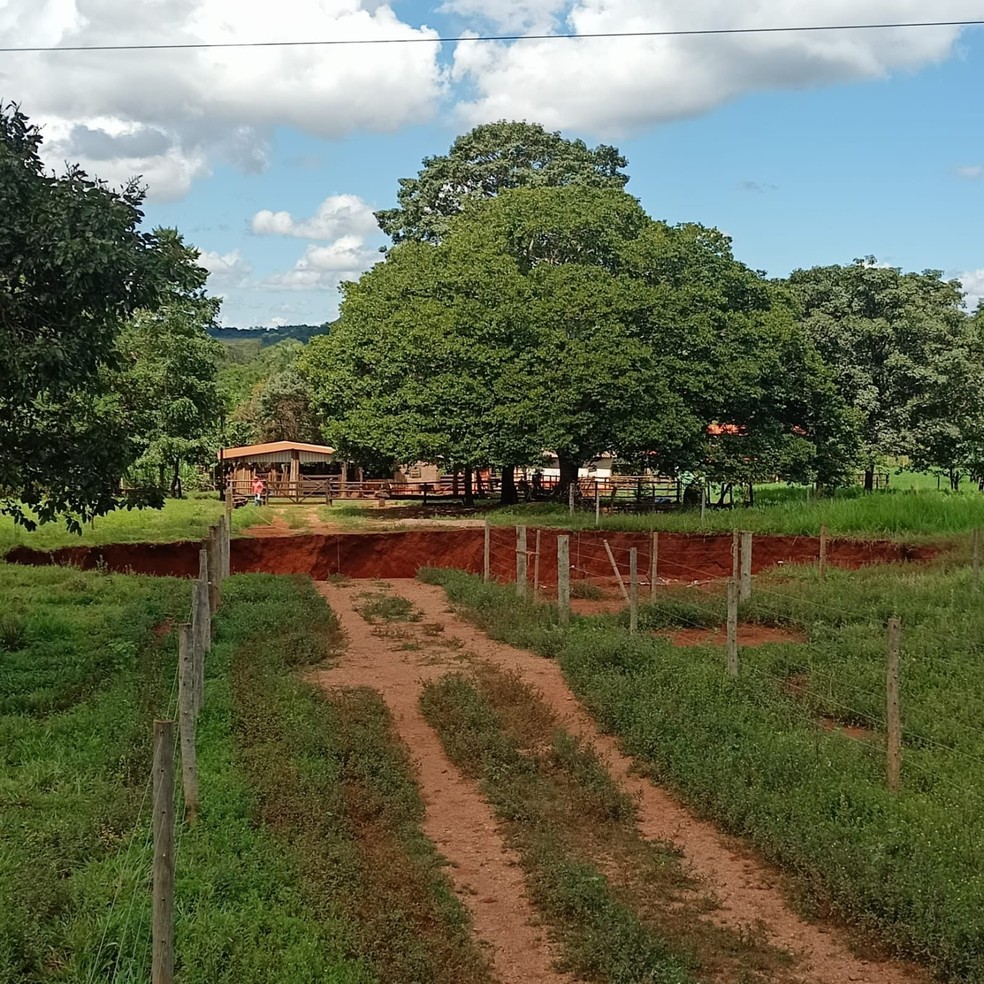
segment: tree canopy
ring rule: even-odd
[[[0,114],[0,242],[0,510],[29,525],[66,513],[71,524],[119,505],[118,481],[137,454],[124,406],[109,383],[119,358],[117,343],[122,326],[139,309],[154,309],[163,299],[200,290],[206,276],[172,230],[140,231],[142,191],[135,182],[114,191],[73,165],[60,175],[47,172],[40,159],[41,134],[15,106],[1,105]]]
[[[958,281],[945,281],[939,271],[904,273],[898,268],[879,266],[870,256],[846,266],[830,266],[794,271],[787,282],[802,314],[803,322],[824,362],[832,368],[840,395],[857,414],[861,447],[861,458],[868,475],[888,456],[913,456],[922,465],[946,468],[956,460],[963,430],[979,427],[982,414],[982,367],[979,348],[962,307],[964,294]]]
[[[446,233],[449,220],[461,213],[469,199],[492,197],[508,189],[575,185],[583,187],[622,189],[629,179],[623,170],[628,163],[615,147],[604,145],[591,149],[581,140],[569,140],[534,123],[500,121],[478,126],[455,140],[447,154],[425,158],[417,177],[400,179],[397,208],[378,211],[375,216],[381,228],[397,243],[408,240],[437,241]]]
[[[617,189],[568,186],[506,190],[494,198],[470,201],[438,243],[408,242],[394,246],[383,263],[346,288],[340,319],[330,336],[314,340],[300,363],[331,442],[357,457],[375,451],[399,461],[440,458],[457,464],[538,465],[546,449],[559,455],[563,481],[571,481],[580,465],[607,450],[670,470],[704,466],[708,425],[718,419],[765,429],[813,466],[810,402],[819,389],[804,379],[815,355],[792,314],[762,277],[733,259],[728,239],[718,231],[691,224],[675,227],[651,219],[634,198]]]

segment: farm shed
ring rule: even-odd
[[[349,479],[347,462],[337,460],[335,449],[326,446],[287,441],[221,449],[218,453],[220,477],[224,486],[230,485],[237,496],[250,496],[252,483],[256,476],[264,478],[269,498],[287,498],[297,501],[311,494],[323,494],[329,480],[334,478],[336,487],[345,483]]]

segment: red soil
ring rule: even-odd
[[[452,567],[478,574],[483,565],[483,531],[476,527],[392,532],[238,538],[232,541],[232,569],[236,573],[308,574],[320,581],[337,572],[355,578],[412,578],[422,566]],[[4,558],[11,562],[37,566],[55,564],[142,574],[182,576],[197,576],[199,543],[186,541],[161,544],[128,544],[63,548],[49,553],[18,546]],[[659,542],[659,579],[685,582],[718,579],[731,575],[731,535],[706,536],[662,533]],[[647,534],[588,531],[571,535],[570,551],[573,577],[610,578],[613,573],[602,543],[607,538],[623,576],[627,577],[629,548],[637,547],[640,574],[645,576],[649,566],[651,537]],[[828,545],[828,563],[849,569],[876,563],[930,560],[939,551],[933,547],[915,547],[888,541],[831,540]],[[752,572],[787,563],[809,563],[818,557],[818,538],[759,536],[754,540]],[[515,534],[511,528],[493,529],[492,573],[501,580],[515,579]],[[561,530],[541,530],[540,585],[556,585],[556,542]],[[527,538],[532,552],[536,532],[531,530]],[[529,569],[532,576],[533,559],[531,554]]]
[[[785,629],[754,624],[740,624],[738,628],[738,644],[743,647],[754,647],[772,643],[804,643],[808,640],[803,633]],[[687,647],[711,645],[722,646],[727,645],[727,627],[721,627],[714,629],[693,628],[655,633],[668,638],[676,646]]]

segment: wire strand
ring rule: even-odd
[[[984,20],[951,20],[847,24],[663,30],[540,34],[463,35],[458,37],[438,36],[418,36],[383,38],[320,39],[279,41],[201,42],[39,46],[0,46],[0,53],[96,52],[155,51],[320,47],[386,45],[488,43],[606,39],[660,38],[734,36],[857,31],[963,28],[984,26]]]

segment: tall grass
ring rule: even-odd
[[[948,979],[970,982],[984,979],[984,833],[978,819],[984,804],[984,683],[980,671],[984,612],[966,569],[896,567],[831,573],[823,586],[813,570],[787,568],[773,577],[760,578],[743,619],[800,628],[810,641],[743,649],[739,680],[726,677],[722,647],[677,648],[661,637],[627,635],[624,622],[613,618],[575,618],[568,632],[559,627],[554,610],[516,601],[512,590],[455,572],[428,572],[426,576],[444,584],[450,597],[496,637],[557,658],[577,694],[658,780],[671,784],[696,809],[745,837],[795,876],[803,903],[819,911],[832,910],[902,953],[926,961]],[[894,613],[903,619],[903,789],[895,796],[885,788],[884,702],[885,622]],[[640,615],[644,628],[720,624],[724,608],[721,596],[675,591]],[[863,726],[848,735],[839,725]]]
[[[744,508],[708,510],[703,521],[698,510],[635,515],[631,514],[602,515],[602,529],[633,531],[659,531],[700,533],[730,532],[736,528],[766,534],[817,536],[821,525],[826,525],[832,534],[892,538],[936,538],[963,533],[984,525],[984,495],[977,493],[881,492],[863,496],[792,501],[785,497]],[[572,517],[565,506],[530,504],[490,511],[486,517],[492,522],[512,525],[519,521],[577,529],[595,527],[594,511],[579,511]]]

